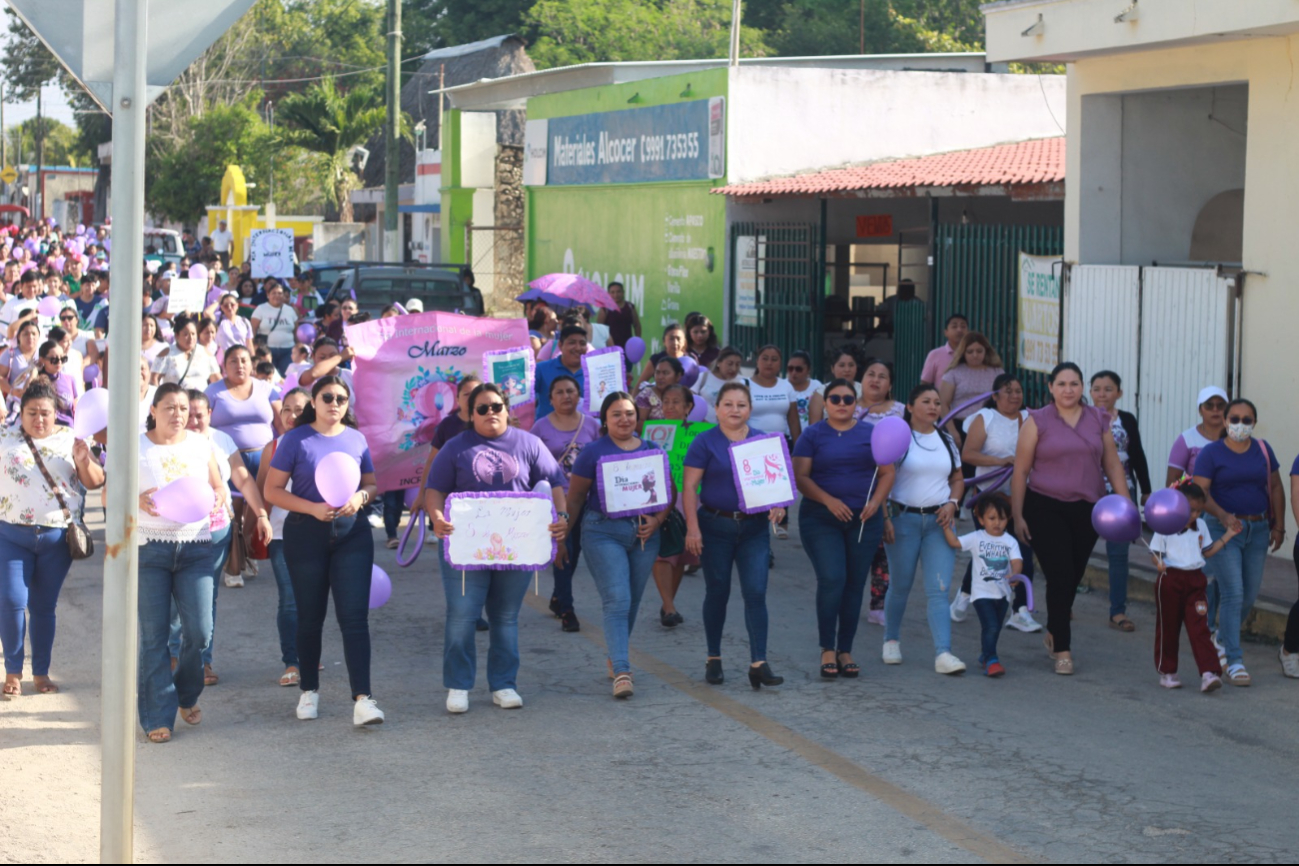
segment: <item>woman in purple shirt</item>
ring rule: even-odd
[[[259,468],[262,449],[276,436],[272,421],[278,416],[281,406],[280,395],[270,383],[254,378],[252,357],[247,348],[236,344],[226,351],[223,379],[208,386],[206,392],[211,408],[211,426],[229,435],[234,441],[249,472],[255,476]]]
[[[49,381],[56,396],[55,405],[56,422],[61,425],[71,426],[74,418],[76,399],[80,392],[78,381],[64,369],[67,359],[58,343],[47,339],[39,349],[40,371]]]
[[[1052,403],[1030,413],[1019,434],[1012,483],[1012,511],[1017,534],[1032,546],[1042,564],[1047,588],[1048,629],[1044,641],[1053,658],[1055,673],[1070,676],[1074,671],[1071,649],[1071,622],[1073,601],[1098,537],[1091,521],[1092,508],[1105,493],[1104,478],[1108,478],[1115,493],[1129,498],[1128,485],[1106,413],[1083,403],[1084,388],[1082,370],[1073,362],[1058,363],[1048,378]]]

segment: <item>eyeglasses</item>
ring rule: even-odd
[[[837,406],[844,405],[853,405],[856,401],[856,397],[847,395],[836,394],[827,395],[825,399],[827,403]]]
[[[490,402],[492,403],[478,404],[475,408],[475,412],[480,416],[485,416],[489,414],[498,414],[505,410],[505,404],[501,402]]]
[[[1237,424],[1252,425],[1256,420],[1250,416],[1237,416],[1233,415],[1227,419],[1230,424]]]
[[[344,405],[348,403],[349,397],[343,394],[326,393],[321,395],[320,396],[322,401],[328,405],[332,405],[336,403],[340,405]]]

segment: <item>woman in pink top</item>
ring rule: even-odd
[[[1031,414],[1019,433],[1012,484],[1012,510],[1018,536],[1032,545],[1042,564],[1047,588],[1048,631],[1044,641],[1053,658],[1055,673],[1069,675],[1074,671],[1071,653],[1071,620],[1073,600],[1098,536],[1090,521],[1094,503],[1106,494],[1102,470],[1116,493],[1128,498],[1128,485],[1105,412],[1083,404],[1084,386],[1082,372],[1075,363],[1059,363],[1048,377],[1052,402]]]

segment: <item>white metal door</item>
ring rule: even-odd
[[[1136,266],[1076,265],[1069,268],[1064,295],[1062,360],[1077,363],[1083,371],[1085,380],[1101,370],[1112,370],[1123,379],[1127,393],[1135,395],[1138,378],[1141,270]],[[1135,402],[1130,399],[1126,409],[1135,412]]]

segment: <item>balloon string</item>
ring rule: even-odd
[[[872,475],[872,479],[868,490],[868,494],[866,504],[868,507],[873,490],[874,485],[878,471],[878,467],[877,465]],[[865,520],[861,520],[861,526],[859,529],[858,543],[860,543],[863,537]]]
[[[465,572],[462,568],[462,598],[466,594],[465,589]]]

